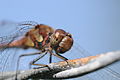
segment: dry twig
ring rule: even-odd
[[[94,56],[90,56],[85,58],[76,59],[72,60],[62,61],[61,62],[48,64],[48,67],[46,67],[35,69],[28,70],[22,71],[19,72],[18,76],[18,80],[29,79],[47,79],[45,78],[54,79],[59,79],[57,78],[62,79],[66,78],[77,77],[83,75],[87,73],[92,72],[98,69],[106,66],[116,61],[120,60],[120,51],[113,51],[115,52],[110,52]],[[15,78],[15,72],[5,72],[3,73],[6,74],[1,77],[0,76],[0,80],[1,78],[11,80]]]

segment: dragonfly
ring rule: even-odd
[[[49,63],[53,62],[52,61],[52,55],[57,57],[65,61],[69,59],[61,55],[62,54],[67,52],[71,50],[72,47],[77,48],[73,51],[78,51],[77,53],[79,52],[84,56],[91,54],[88,52],[79,45],[78,43],[74,43],[74,41],[73,36],[69,33],[62,29],[54,29],[53,27],[43,24],[38,24],[37,22],[31,21],[17,22],[8,22],[4,21],[0,23],[0,27],[2,27],[6,26],[6,25],[10,27],[11,26],[15,26],[15,31],[10,34],[6,36],[1,36],[0,39],[0,47],[1,51],[0,56],[0,69],[3,71],[5,67],[5,65],[10,55],[14,58],[17,53],[17,51],[14,53],[13,52],[7,56],[6,60],[5,60],[3,56],[7,55],[6,52],[8,52],[10,48],[13,49],[23,49],[25,50],[31,48],[37,49],[39,52],[23,54],[19,55],[18,59],[17,60],[17,66],[16,71],[17,71],[20,65],[19,64],[21,58],[27,56],[39,55],[39,56],[30,62],[29,63],[29,68],[31,68],[31,65],[46,67],[48,66],[45,64],[36,64],[36,62],[42,58],[47,54],[50,54],[49,59]],[[112,69],[107,68],[106,71],[109,71],[109,73],[113,72]],[[41,56],[41,54],[42,54],[44,55]],[[11,61],[11,62],[15,63],[12,61]],[[11,54],[16,54],[14,55]],[[75,46],[73,45],[75,44]],[[5,61],[3,61],[4,59]],[[2,69],[1,67],[2,65]],[[5,64],[2,64],[3,63]]]
[[[51,27],[47,25],[41,24],[33,24],[33,22],[26,22],[22,23],[16,24],[17,27],[22,26],[17,32],[10,36],[0,37],[1,41],[0,42],[0,48],[20,48],[24,49],[33,48],[39,50],[39,52],[35,53],[24,54],[20,55],[18,59],[17,64],[19,67],[19,62],[21,57],[26,56],[36,55],[41,54],[45,54],[41,56],[39,56],[35,59],[29,63],[29,68],[31,68],[31,65],[37,65],[46,67],[48,65],[42,64],[35,64],[35,62],[36,62],[47,54],[49,53],[50,55],[49,59],[49,63],[53,62],[52,61],[52,55],[53,55],[65,61],[68,60],[67,58],[59,54],[65,53],[65,52],[70,50],[73,44],[73,39],[71,34],[62,29],[57,29],[55,30]],[[21,38],[17,39],[15,39],[21,36],[21,32],[23,34],[24,32],[24,34]],[[0,24],[3,25],[5,25],[5,23]],[[6,39],[8,41],[5,41],[5,37]]]

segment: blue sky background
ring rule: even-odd
[[[117,50],[120,50],[120,25],[120,0],[0,0],[0,20],[7,20],[19,22],[24,21],[36,21],[36,22],[49,25],[56,29],[59,28],[61,28],[69,32],[73,35],[75,43],[79,43],[82,47],[93,55],[105,52]],[[79,53],[77,54],[67,54],[63,55],[71,59],[74,58],[81,57]],[[0,31],[3,32],[5,32],[1,29]],[[86,77],[82,78],[86,80]],[[10,26],[9,28],[6,28],[9,30]],[[99,80],[103,80],[102,78]],[[91,79],[93,78],[94,79],[92,76]]]

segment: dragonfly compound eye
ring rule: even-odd
[[[73,39],[71,35],[72,34],[67,33],[63,30],[61,29],[57,29],[53,35],[52,36],[51,40],[51,44],[54,49],[57,53],[63,53],[67,51],[72,47],[73,43]]]
[[[65,36],[59,44],[59,48],[58,46],[57,51],[59,53],[64,53],[69,50],[70,50],[73,44],[73,39],[68,36]]]

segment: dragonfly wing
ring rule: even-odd
[[[33,28],[37,25],[39,25],[35,22],[31,21],[26,21],[18,23],[6,21],[4,21],[0,23],[0,27],[2,31],[2,28],[7,27],[10,29],[12,27],[14,27],[14,31],[11,31],[13,32],[6,36],[1,36],[0,39],[0,43],[1,47],[2,45],[11,43],[13,40],[19,39],[19,38],[24,36],[29,30]]]

